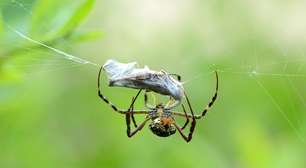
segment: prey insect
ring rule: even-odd
[[[138,89],[143,89],[147,91],[152,91],[159,94],[163,95],[167,95],[174,98],[175,102],[168,108],[172,108],[180,104],[181,101],[184,96],[184,89],[180,80],[180,76],[176,74],[169,74],[164,71],[155,71],[151,70],[146,66],[143,68],[136,68],[136,62],[128,63],[121,63],[114,60],[109,60],[103,65],[103,69],[106,73],[109,79],[109,87],[122,87]],[[172,77],[175,76],[179,79],[177,81]]]
[[[215,92],[211,100],[208,104],[204,109],[200,115],[195,115],[192,108],[190,101],[185,92],[183,92],[184,96],[186,99],[190,112],[191,113],[187,113],[185,108],[182,103],[183,112],[172,111],[176,106],[168,106],[161,103],[154,106],[148,104],[148,99],[147,92],[144,93],[144,97],[145,105],[147,109],[143,110],[135,110],[134,107],[135,102],[139,96],[141,92],[146,89],[140,88],[135,97],[132,98],[130,106],[127,110],[121,109],[116,106],[108,100],[102,92],[100,84],[101,80],[101,73],[103,66],[100,69],[98,76],[98,95],[103,101],[111,106],[113,110],[121,114],[125,115],[126,120],[127,132],[127,136],[130,137],[134,136],[137,132],[141,131],[148,121],[152,121],[149,125],[150,130],[156,135],[162,137],[166,137],[170,136],[174,134],[178,131],[185,141],[188,142],[192,140],[193,135],[196,125],[196,120],[204,117],[208,111],[213,105],[217,98],[218,94],[218,87],[219,83],[218,76],[217,72],[215,72],[216,78],[216,85]],[[145,120],[137,127],[136,123],[133,118],[134,113],[136,115],[146,115]],[[175,116],[180,117],[184,117],[186,120],[184,126],[180,126],[175,120]],[[185,128],[188,124],[191,118],[191,125],[189,129],[189,133],[187,135],[183,132]],[[133,121],[136,128],[131,129],[131,117]],[[180,76],[177,77],[180,78]]]

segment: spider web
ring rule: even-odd
[[[306,101],[302,91],[302,86],[298,86],[298,81],[305,81],[306,77],[305,68],[306,70],[306,62],[305,53],[302,51],[300,52],[301,58],[296,58],[292,59],[287,53],[288,51],[284,50],[282,51],[283,60],[272,60],[263,62],[259,56],[255,47],[253,54],[256,60],[254,65],[254,61],[246,61],[241,63],[242,66],[232,66],[219,64],[217,65],[211,65],[211,69],[216,70],[223,75],[237,76],[241,76],[252,80],[262,92],[264,95],[263,99],[269,102],[274,106],[274,110],[277,111],[300,141],[305,144],[305,135],[306,131],[303,125],[305,121],[305,118],[300,118],[301,114],[305,114],[301,111],[306,109]],[[99,64],[69,53],[57,48],[45,44],[38,39],[35,39],[22,32],[22,29],[16,26],[4,21],[4,24],[6,28],[21,40],[26,41],[31,44],[35,44],[41,46],[43,49],[35,51],[37,55],[25,58],[28,61],[25,63],[12,65],[12,68],[24,68],[36,66],[48,66],[49,71],[62,71],[68,69],[89,65],[95,67],[99,67]],[[294,98],[298,99],[299,103],[303,106],[302,110],[298,110],[292,99],[288,96],[287,100],[290,101],[292,111],[296,111],[295,116],[291,117],[289,115],[278,99],[278,98],[269,86],[269,80],[275,80],[283,85],[285,85],[288,91],[288,95],[291,94]],[[17,11],[25,14],[31,16],[32,13],[30,8],[32,4],[21,3],[17,0],[12,0],[10,4]],[[23,47],[22,42],[11,44],[10,41],[6,41],[5,44],[15,45],[22,48],[30,54],[34,51],[32,48]],[[203,77],[202,73],[184,82],[186,84]],[[64,49],[70,46],[69,42],[64,42]],[[48,30],[49,28],[42,23],[42,28]],[[204,75],[212,74],[214,72],[212,71],[205,73]],[[48,71],[39,71],[39,73],[45,73]]]
[[[281,54],[284,60],[280,61],[274,61],[267,63],[263,63],[258,60],[260,60],[255,48],[253,55],[256,59],[255,63],[248,64],[244,66],[232,68],[233,67],[222,68],[218,68],[218,71],[225,74],[236,75],[241,75],[248,78],[252,79],[262,91],[266,95],[263,98],[268,100],[273,105],[275,109],[282,117],[286,121],[288,125],[297,136],[301,143],[305,144],[305,135],[306,131],[304,127],[304,117],[300,118],[300,114],[304,115],[303,111],[299,111],[293,101],[293,98],[288,96],[286,100],[290,102],[291,106],[291,110],[296,112],[295,117],[289,117],[289,115],[286,111],[284,107],[282,107],[278,99],[271,90],[274,88],[269,88],[266,83],[270,80],[277,80],[281,84],[285,85],[287,89],[287,94],[290,94],[298,99],[300,104],[302,104],[303,108],[306,108],[306,101],[303,95],[302,89],[297,86],[298,81],[302,81],[305,82],[306,77],[305,70],[306,58],[302,58],[292,59],[287,53],[289,52],[285,49],[283,49]],[[300,55],[305,56],[305,52],[301,51]],[[277,44],[277,42],[274,43]]]

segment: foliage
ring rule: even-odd
[[[29,58],[34,57],[46,48],[28,41],[22,41],[21,37],[17,36],[10,28],[16,29],[33,38],[38,40],[43,43],[53,46],[58,46],[62,43],[72,43],[95,39],[101,36],[101,32],[97,31],[82,32],[78,32],[77,29],[88,16],[93,7],[95,0],[82,0],[78,1],[72,0],[51,1],[47,0],[41,0],[37,1],[33,0],[25,0],[23,1],[6,1],[2,2],[1,13],[4,17],[2,19],[7,26],[6,32],[1,37],[1,34],[4,30],[4,26],[2,22],[0,22],[0,37],[3,39],[1,43],[7,47],[1,48],[0,55],[0,60],[2,70],[5,66],[5,64],[25,63],[29,63]],[[9,45],[8,41],[13,44],[22,42],[24,44],[18,45]],[[1,72],[9,74],[14,72]],[[11,12],[14,10],[19,12]],[[32,52],[29,54],[29,50]],[[42,55],[41,57],[47,57]]]

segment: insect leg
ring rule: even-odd
[[[177,79],[180,83],[181,82],[181,78],[182,79],[180,75],[176,74],[172,74],[174,73],[168,75],[177,77]]]
[[[154,107],[148,103],[148,97],[147,92],[149,91],[145,91],[144,96],[145,106],[149,109],[153,109]]]

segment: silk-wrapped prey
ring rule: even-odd
[[[121,63],[117,61],[113,60],[109,60],[103,65],[103,69],[106,73],[109,80],[109,86],[114,87],[123,87],[137,89],[144,89],[148,91],[152,91],[158,93],[162,95],[167,95],[172,97],[176,100],[181,101],[184,95],[184,89],[182,83],[175,79],[169,74],[164,71],[158,71],[150,70],[147,65],[143,68],[138,68],[136,62],[126,63]]]

